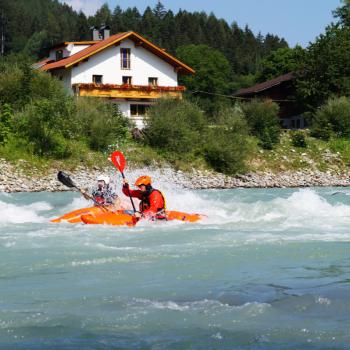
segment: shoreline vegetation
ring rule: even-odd
[[[279,145],[272,150],[259,150],[253,159],[247,165],[247,172],[235,175],[226,175],[212,170],[202,164],[193,164],[174,162],[170,163],[161,155],[146,147],[138,146],[125,146],[121,149],[127,156],[129,166],[127,170],[128,176],[131,180],[137,175],[150,174],[155,181],[173,183],[179,186],[191,189],[265,188],[310,187],[319,186],[326,187],[339,186],[343,187],[350,186],[350,170],[347,165],[350,158],[350,142],[345,141],[333,143],[315,139],[309,136],[306,137],[308,148],[296,147],[292,146],[294,131],[287,131],[282,133]],[[98,174],[105,173],[117,179],[115,186],[120,187],[119,178],[113,167],[108,160],[108,154],[103,154],[90,153],[89,162],[80,162],[69,160],[53,161],[44,163],[40,161],[24,160],[10,161],[0,158],[0,192],[30,192],[47,191],[52,192],[69,190],[57,180],[57,171],[62,170],[67,171],[78,184],[83,187],[90,187],[96,180]]]

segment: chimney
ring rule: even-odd
[[[107,39],[110,35],[110,27],[107,25],[102,25],[100,29],[100,36],[102,40]]]
[[[98,28],[94,26],[93,25],[90,29],[92,34],[92,40],[96,41],[100,40],[100,34]]]

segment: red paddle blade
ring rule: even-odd
[[[126,164],[126,161],[124,156],[122,152],[118,151],[114,151],[111,155],[110,157],[112,162],[115,166],[120,172],[123,172]]]

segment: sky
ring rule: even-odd
[[[293,47],[297,44],[305,47],[324,31],[325,27],[333,21],[332,11],[341,4],[341,0],[215,0],[163,0],[162,2],[166,9],[170,9],[176,13],[180,8],[191,12],[196,11],[213,12],[218,18],[223,18],[230,24],[236,21],[241,28],[247,24],[253,31],[256,35],[260,31],[264,36],[268,33],[277,35],[286,39],[290,46]],[[82,10],[88,15],[92,15],[102,4],[107,2],[112,10],[118,5],[123,9],[136,6],[142,14],[146,6],[154,7],[158,0],[59,0],[70,5],[76,10]]]

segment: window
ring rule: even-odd
[[[154,77],[149,77],[148,80],[148,84],[151,86],[158,86],[158,78]]]
[[[92,78],[93,83],[98,84],[102,84],[102,80],[103,76],[101,75],[93,75]]]
[[[125,84],[132,85],[132,77],[130,76],[123,76],[122,79],[122,83]]]
[[[131,104],[130,107],[131,116],[144,116],[146,114],[147,110],[149,107],[149,105],[135,104]]]
[[[57,50],[56,53],[56,61],[63,59],[63,50]]]
[[[130,49],[128,48],[122,48],[120,49],[121,57],[121,69],[130,69],[131,64],[130,63]]]

